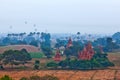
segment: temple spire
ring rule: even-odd
[[[67,48],[68,48],[72,46],[73,46],[72,41],[72,39],[70,37],[68,41]]]

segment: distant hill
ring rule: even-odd
[[[10,45],[8,46],[0,47],[0,53],[2,53],[7,50],[11,50],[9,49],[14,50],[20,50],[24,48],[25,49],[29,52],[40,52],[39,48],[37,47],[36,47],[29,45]]]

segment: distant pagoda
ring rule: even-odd
[[[58,51],[57,49],[56,54],[54,58],[54,61],[58,61],[57,62],[61,61],[61,57],[59,49]]]
[[[72,46],[73,46],[72,41],[71,37],[70,39],[69,37],[68,43],[66,47],[68,48]]]
[[[93,56],[95,53],[95,52],[92,47],[91,43],[89,42],[84,48],[81,52],[77,53],[80,55],[78,56],[80,60],[91,60]]]

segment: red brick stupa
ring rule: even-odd
[[[58,51],[57,49],[56,54],[54,58],[54,61],[59,61],[57,62],[61,61],[61,57],[59,49]]]
[[[93,56],[95,53],[95,52],[92,47],[91,43],[90,42],[84,47],[83,51],[79,52],[79,59],[82,60],[91,60]]]

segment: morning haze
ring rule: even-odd
[[[39,31],[47,31],[51,33],[75,33],[78,31],[80,31],[82,33],[113,33],[119,31],[120,31],[120,1],[118,0],[0,0],[0,29],[2,33],[13,32],[22,32]]]

